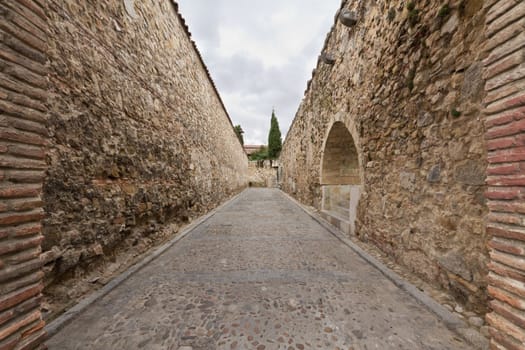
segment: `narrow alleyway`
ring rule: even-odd
[[[93,305],[46,343],[50,349],[167,349],[171,350],[224,349],[418,349],[471,349],[431,313],[369,265],[278,191],[273,189],[249,189],[224,207],[173,247]]]

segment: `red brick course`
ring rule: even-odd
[[[519,199],[523,198],[523,195],[525,192],[523,189],[517,188],[490,188],[485,192],[485,196],[487,199],[496,200],[508,200]]]
[[[505,212],[514,213],[525,214],[525,203],[522,201],[514,201],[510,202],[498,201],[489,201],[488,204],[489,209],[493,211],[500,212]]]
[[[525,161],[525,147],[513,147],[513,148],[502,150],[498,150],[489,152],[488,157],[489,163],[504,163],[521,161]],[[523,122],[525,127],[525,119]],[[523,130],[525,133],[525,129]]]
[[[41,294],[43,288],[40,253],[42,239],[40,222],[44,215],[42,210],[43,204],[40,197],[44,172],[47,140],[46,117],[47,82],[46,71],[46,16],[40,2],[33,0],[4,0],[0,5],[0,36],[2,40],[2,47],[0,51],[0,108],[3,114],[3,122],[0,128],[0,241],[0,349],[36,349],[41,348],[45,338],[44,325],[40,312]]]
[[[487,232],[495,237],[498,237],[512,239],[521,241],[525,241],[525,230],[510,226],[504,226],[498,227],[489,223],[488,227],[487,228]]]
[[[503,349],[514,350],[525,350],[525,346],[507,336],[494,328],[490,328],[489,332],[492,338],[491,343],[491,350],[499,350]]]
[[[38,284],[24,289],[18,290],[16,292],[2,296],[0,298],[0,311],[3,311],[14,306],[18,305],[32,297],[37,295],[41,292],[43,288],[43,283]]]
[[[492,310],[486,318],[490,327],[491,349],[525,350],[525,112],[525,94],[519,81],[524,75],[523,65],[525,61],[523,53],[524,39],[522,24],[525,17],[525,5],[517,1],[496,0],[486,4],[490,9],[487,17],[486,44],[488,55],[484,76],[489,79],[486,85],[486,119],[485,123],[489,165],[487,171],[487,183],[490,187],[485,193],[490,211],[487,232],[494,237],[488,244],[491,260],[489,264],[488,289],[489,295],[494,299],[489,303]]]
[[[488,176],[495,175],[505,175],[522,174],[525,170],[525,163],[514,163],[510,164],[500,164],[488,166],[487,173]]]

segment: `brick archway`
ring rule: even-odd
[[[325,140],[321,162],[320,181],[322,192],[322,201],[321,208],[324,217],[347,233],[355,233],[355,220],[357,207],[361,192],[361,180],[359,168],[359,160],[357,147],[351,134],[343,122],[337,120],[330,128],[327,136]]]

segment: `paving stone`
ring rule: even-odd
[[[470,324],[476,327],[482,327],[484,325],[484,321],[483,318],[474,316],[473,317],[469,317],[468,321],[469,323]]]
[[[452,332],[433,314],[374,269],[276,189],[249,189],[195,229],[185,238],[90,307],[48,341],[49,349],[216,349],[305,349],[310,348],[333,349],[472,349]]]

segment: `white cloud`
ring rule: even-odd
[[[284,137],[302,98],[306,83],[315,65],[326,35],[333,23],[333,18],[341,0],[267,0],[263,2],[240,0],[179,0],[180,11],[186,20],[220,93],[234,124],[241,124],[245,132],[245,142],[255,144],[266,143],[272,107],[275,107],[280,126]]]

